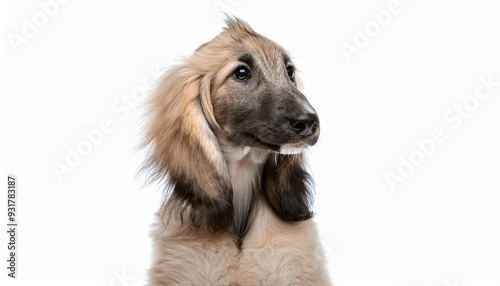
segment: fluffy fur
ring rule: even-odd
[[[228,19],[226,28],[214,39],[198,48],[184,63],[169,70],[161,81],[148,107],[150,119],[144,144],[151,151],[145,166],[152,178],[166,183],[165,200],[157,216],[152,235],[154,250],[153,264],[149,272],[149,285],[331,285],[324,266],[324,260],[315,225],[311,219],[312,181],[305,168],[302,152],[306,147],[315,144],[319,135],[319,118],[298,87],[293,64],[285,51],[275,43],[255,32],[244,22],[238,19]]]

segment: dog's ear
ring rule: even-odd
[[[312,193],[313,181],[310,175],[306,171],[304,167],[303,154],[287,155],[272,153],[269,156],[263,170],[262,183],[262,190],[269,204],[278,216],[284,220],[289,221],[296,221],[307,220],[313,216],[311,209],[312,203]]]
[[[161,212],[163,219],[176,216],[183,222],[190,222],[193,226],[205,228],[213,232],[225,232],[232,224],[233,217],[232,190],[228,169],[215,136],[212,129],[216,124],[213,114],[210,98],[210,80],[198,71],[185,64],[171,69],[160,82],[155,94],[149,104],[149,124],[144,143],[149,149],[149,157],[143,168],[150,172],[150,179],[163,181],[167,181],[167,193]]]

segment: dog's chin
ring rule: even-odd
[[[285,155],[289,155],[298,154],[302,153],[308,146],[307,144],[303,143],[287,143],[289,144],[284,144],[280,146],[279,150],[276,152]]]

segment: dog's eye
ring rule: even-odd
[[[293,66],[287,66],[286,69],[287,74],[289,78],[293,81],[295,80],[295,72]]]
[[[251,74],[248,68],[244,66],[240,66],[236,68],[236,69],[233,73],[233,75],[236,79],[241,80],[247,80],[251,78]]]

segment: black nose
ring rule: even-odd
[[[304,136],[309,136],[315,134],[319,126],[319,119],[317,115],[318,114],[301,114],[301,115],[291,118],[288,120],[290,125],[292,129],[296,131],[299,135]]]

